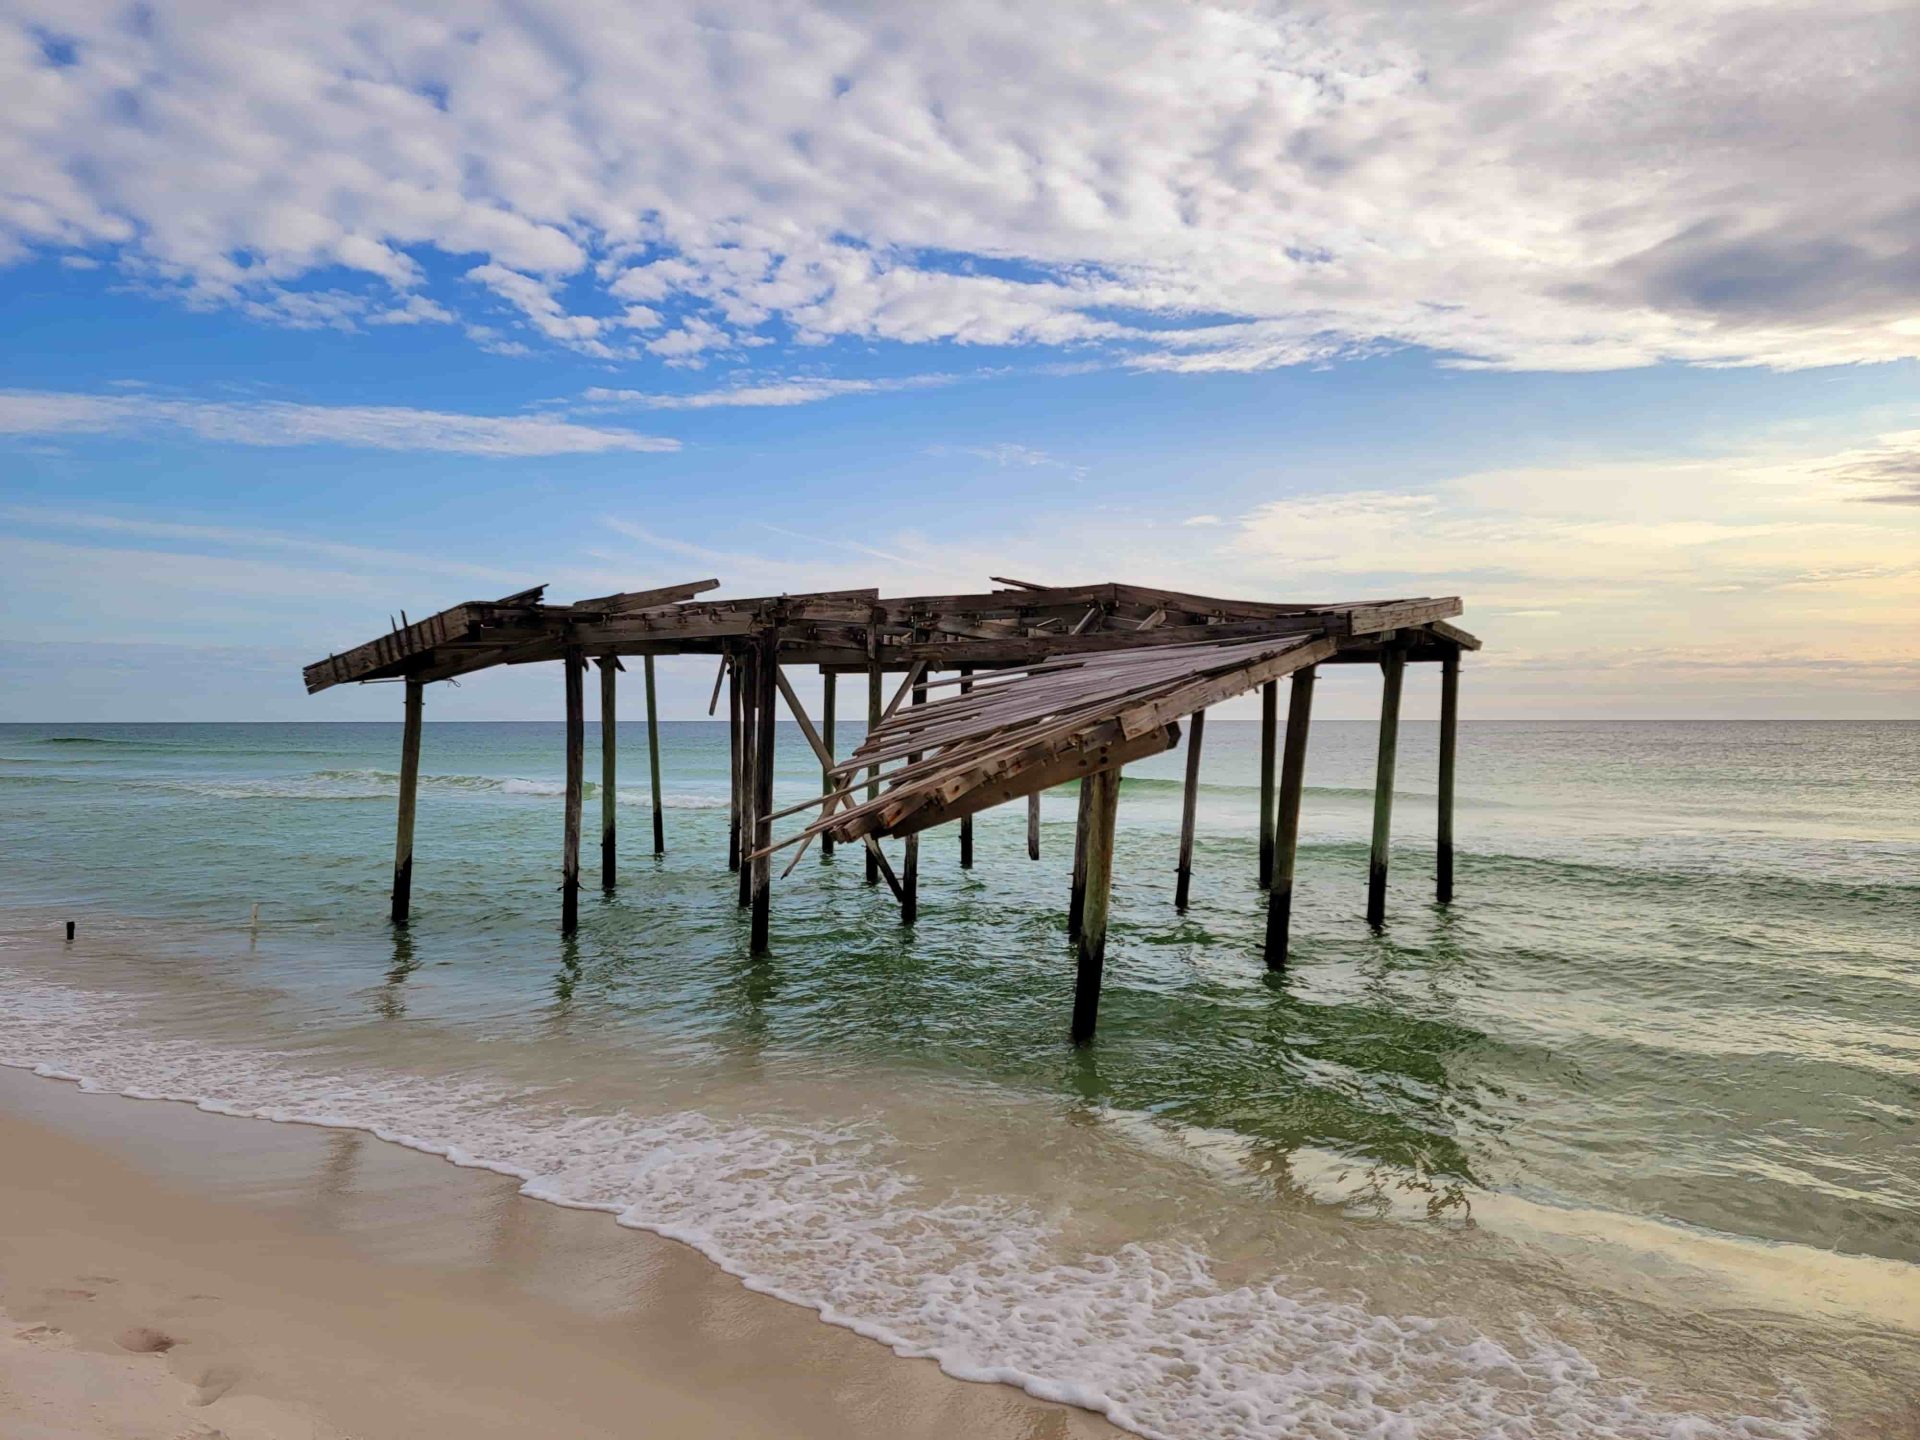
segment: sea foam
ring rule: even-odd
[[[875,1127],[718,1120],[693,1110],[654,1115],[572,1112],[539,1091],[373,1068],[334,1073],[301,1056],[161,1037],[144,1024],[137,1000],[8,974],[0,986],[0,1062],[131,1098],[189,1101],[210,1112],[355,1129],[453,1161],[519,1178],[525,1195],[567,1206],[608,1211],[622,1224],[690,1243],[753,1289],[793,1302],[963,1379],[1012,1383],[1037,1396],[1083,1406],[1147,1437],[1494,1438],[1511,1440],[1803,1440],[1821,1431],[1820,1412],[1795,1391],[1774,1400],[1771,1415],[1714,1416],[1659,1407],[1632,1384],[1606,1378],[1581,1352],[1539,1331],[1506,1344],[1457,1319],[1375,1313],[1360,1303],[1291,1288],[1283,1275],[1240,1286],[1218,1282],[1206,1254],[1183,1246],[1127,1244],[1102,1254],[1065,1254],[1057,1230],[1029,1206],[1000,1198],[936,1200],[890,1153],[889,1137]]]

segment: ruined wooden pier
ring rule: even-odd
[[[1039,858],[1038,794],[1061,783],[1082,782],[1068,923],[1078,961],[1071,1038],[1092,1038],[1101,993],[1120,772],[1127,763],[1171,749],[1189,727],[1175,906],[1188,904],[1201,744],[1207,708],[1250,691],[1261,691],[1259,881],[1267,896],[1265,965],[1279,971],[1286,963],[1314,676],[1322,665],[1376,665],[1384,676],[1365,918],[1384,925],[1399,707],[1405,665],[1431,661],[1442,671],[1436,900],[1452,900],[1452,812],[1460,656],[1480,642],[1448,622],[1462,607],[1450,596],[1315,605],[1229,600],[1122,584],[1055,587],[995,578],[993,591],[888,599],[869,589],[738,599],[696,599],[720,586],[711,579],[558,605],[544,601],[545,586],[453,607],[304,668],[309,693],[348,683],[400,681],[406,695],[391,919],[407,924],[412,890],[414,814],[425,686],[497,666],[560,661],[565,679],[566,760],[561,927],[569,935],[578,924],[586,666],[599,666],[601,734],[601,882],[616,885],[616,683],[626,657],[643,660],[655,853],[665,850],[653,658],[696,653],[720,658],[709,712],[726,696],[732,745],[728,852],[756,954],[769,949],[773,857],[792,848],[784,876],[813,843],[862,845],[868,885],[887,884],[906,925],[917,919],[919,836],[939,824],[957,826],[962,866],[973,864],[972,816],[995,805],[1026,800],[1028,858]],[[820,796],[776,812],[771,800],[777,708],[783,702],[821,766]],[[867,678],[867,731],[844,757],[835,751],[838,680],[847,674]],[[824,679],[820,727],[815,726],[784,672],[792,666],[817,667]],[[794,833],[775,839],[774,823],[813,811]],[[1280,680],[1291,684],[1283,744],[1279,736]],[[880,841],[899,839],[897,869]]]

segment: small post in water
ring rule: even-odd
[[[1263,685],[1261,693],[1261,737],[1258,883],[1261,889],[1269,889],[1273,881],[1274,841],[1275,768],[1277,731],[1277,682],[1270,681]]]
[[[838,674],[822,665],[821,671],[823,692],[821,738],[829,755],[835,755],[835,736]],[[832,855],[835,843],[831,832],[826,832],[820,836],[820,848],[823,861]],[[822,793],[833,791],[836,787],[827,761],[822,760]]]
[[[1268,896],[1265,962],[1271,972],[1285,968],[1290,942],[1290,916],[1298,841],[1301,802],[1304,790],[1304,771],[1316,667],[1309,666],[1294,673],[1289,704],[1276,825],[1276,874]]]
[[[612,891],[617,883],[616,803],[617,797],[617,682],[618,660],[611,655],[599,659],[600,677],[602,762],[601,791],[601,866],[603,890]]]
[[[1177,866],[1175,904],[1177,912],[1183,913],[1188,908],[1201,755],[1206,711],[1198,710],[1191,717],[1188,733],[1182,817]]]
[[[579,862],[582,802],[584,783],[584,656],[578,647],[569,647],[564,657],[565,719],[565,782],[562,895],[562,934],[569,937],[576,932],[578,918]]]

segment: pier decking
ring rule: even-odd
[[[653,667],[655,655],[718,655],[710,714],[726,693],[732,745],[729,857],[756,954],[769,949],[773,856],[792,847],[785,876],[813,844],[861,844],[870,885],[887,884],[907,925],[917,918],[919,837],[934,826],[957,825],[962,866],[972,865],[972,815],[998,804],[1028,800],[1028,857],[1038,859],[1038,794],[1056,785],[1082,780],[1069,918],[1079,968],[1070,1036],[1079,1044],[1093,1038],[1101,986],[1119,775],[1126,763],[1171,749],[1190,725],[1176,902],[1184,908],[1190,891],[1198,762],[1207,708],[1258,688],[1262,699],[1259,879],[1269,898],[1264,963],[1276,971],[1287,963],[1294,863],[1314,678],[1321,664],[1377,664],[1384,677],[1366,913],[1370,925],[1384,924],[1400,692],[1406,663],[1438,663],[1442,678],[1436,899],[1452,900],[1452,814],[1459,658],[1481,642],[1448,622],[1463,608],[1453,596],[1309,605],[1230,600],[1115,583],[1060,588],[995,577],[993,591],[887,599],[870,589],[738,599],[696,599],[720,586],[712,579],[553,605],[542,587],[454,606],[304,668],[310,694],[344,683],[403,682],[406,692],[391,919],[407,924],[424,687],[495,666],[557,661],[563,665],[567,725],[561,928],[577,928],[583,791],[586,665],[599,665],[602,732],[601,883],[616,885],[616,680],[628,657],[644,661],[656,854],[664,849]],[[775,720],[783,702],[821,765],[821,795],[779,812],[772,807]],[[868,732],[849,755],[835,753],[838,679],[847,674],[866,677]],[[824,683],[818,728],[784,674],[794,665],[819,667]],[[1291,683],[1284,748],[1278,740],[1278,683]],[[779,840],[774,823],[817,811]],[[897,867],[880,841],[899,839]]]

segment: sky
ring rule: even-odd
[[[716,576],[730,595],[876,585],[889,594],[983,589],[994,574],[1065,585],[1112,580],[1279,601],[1459,594],[1484,645],[1462,680],[1469,718],[1920,718],[1920,23],[1909,3],[1080,4],[526,3],[0,3],[0,721],[395,719],[390,686],[303,694],[300,665],[449,604],[546,583],[557,600]],[[559,670],[543,665],[434,688],[434,719],[555,718]],[[663,665],[663,714],[704,713],[711,662]],[[1323,716],[1369,715],[1379,682],[1356,666],[1323,688]],[[1434,685],[1413,677],[1408,713],[1432,714]]]

